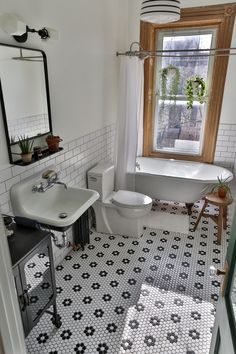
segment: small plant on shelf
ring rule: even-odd
[[[187,97],[187,107],[188,109],[192,109],[194,100],[197,100],[200,104],[204,104],[202,103],[206,102],[206,86],[205,82],[203,78],[199,76],[195,76],[193,77],[188,79],[186,83],[185,93]]]
[[[27,164],[31,162],[32,160],[32,156],[34,140],[28,138],[28,136],[22,135],[18,137],[18,145],[21,151],[21,157],[24,164]]]
[[[58,136],[52,135],[54,134],[49,134],[46,138],[46,143],[47,141],[48,148],[50,152],[57,152],[59,149],[59,143],[64,139],[62,139]]]
[[[229,180],[230,176],[224,179],[223,180],[222,176],[217,176],[218,182],[214,187],[212,190],[212,192],[216,192],[220,198],[224,198],[228,195],[227,194],[231,197],[231,192],[230,188],[227,184],[226,182]]]

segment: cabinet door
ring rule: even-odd
[[[38,321],[42,314],[51,303],[55,300],[56,294],[54,279],[54,269],[53,265],[51,266],[52,259],[50,237],[47,241],[42,243],[42,244],[20,263],[20,267],[21,279],[24,289],[27,289],[27,292],[29,303],[27,307],[27,311],[29,323],[31,329]]]
[[[20,274],[18,266],[17,265],[14,269],[13,267],[13,272],[15,283],[17,294],[22,321],[23,326],[25,335],[27,335],[29,332],[29,325],[27,313],[27,304],[28,302],[27,293],[22,287],[21,279],[20,278]]]

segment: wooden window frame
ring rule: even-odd
[[[211,90],[208,101],[206,122],[204,131],[203,142],[203,146],[201,155],[193,155],[168,153],[153,151],[154,112],[155,106],[155,84],[156,62],[156,58],[149,58],[145,60],[144,69],[144,130],[143,153],[144,156],[164,158],[169,158],[210,163],[214,162],[215,149],[223,99],[225,82],[229,58],[227,55],[222,57],[215,57],[213,68],[211,86]],[[187,8],[181,10],[181,20],[175,23],[160,25],[147,23],[141,21],[140,36],[140,42],[143,49],[149,51],[156,51],[156,41],[158,30],[169,29],[205,27],[217,28],[216,43],[215,48],[230,48],[231,44],[233,30],[236,10],[236,2],[229,4],[225,4],[201,7]]]

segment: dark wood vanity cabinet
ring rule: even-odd
[[[8,239],[9,248],[12,262],[12,265],[19,305],[21,313],[25,336],[29,334],[30,330],[34,327],[44,313],[46,312],[52,316],[52,323],[58,327],[60,327],[61,323],[57,313],[56,300],[56,290],[54,268],[50,233],[20,226],[15,226],[15,234]],[[52,306],[53,310],[49,312],[48,308]]]

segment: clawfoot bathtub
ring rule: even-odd
[[[223,180],[228,177],[228,181],[233,180],[233,174],[225,168],[209,164],[194,162],[143,157],[138,157],[135,178],[135,190],[156,199],[181,202],[186,204],[190,216],[192,205],[212,189],[213,185],[218,183],[217,176],[222,176]]]

